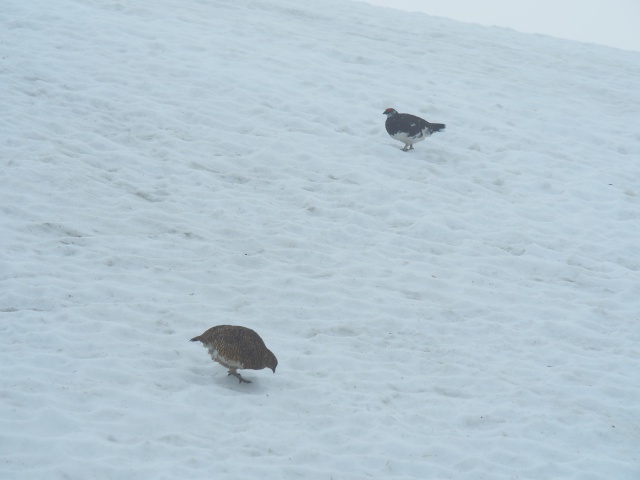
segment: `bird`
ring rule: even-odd
[[[208,329],[202,334],[191,339],[192,342],[200,341],[207,348],[212,359],[229,369],[228,375],[232,375],[239,379],[239,383],[252,383],[245,379],[238,373],[236,369],[249,369],[258,370],[269,367],[275,373],[278,362],[274,354],[268,349],[260,336],[253,330],[247,327],[230,325],[219,325]]]
[[[407,151],[413,148],[413,144],[422,141],[432,134],[441,130],[445,129],[445,124],[437,123],[431,123],[419,117],[405,113],[398,113],[394,108],[388,108],[382,113],[387,116],[385,123],[385,127],[389,135],[393,138],[405,144],[403,151]]]

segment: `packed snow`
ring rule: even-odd
[[[4,0],[0,15],[1,187],[0,316],[0,479],[493,479],[638,480],[640,469],[640,53],[467,24],[348,1],[94,0]],[[252,384],[241,384],[190,339],[217,324],[242,325],[256,330],[279,359],[278,370],[241,371]],[[448,126],[405,154],[385,130],[383,111],[389,107]]]

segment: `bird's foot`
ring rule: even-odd
[[[401,150],[405,152],[409,150],[410,149],[406,144],[405,147]]]
[[[228,376],[232,375],[239,379],[239,383],[253,383],[250,381],[245,379],[238,373],[237,372],[229,371],[228,374]]]

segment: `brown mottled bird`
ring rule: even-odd
[[[192,338],[191,341],[200,341],[208,350],[213,360],[229,369],[228,375],[232,375],[239,379],[239,382],[252,383],[242,377],[236,369],[250,369],[259,370],[267,367],[272,369],[274,373],[278,362],[275,356],[266,346],[262,339],[254,330],[242,326],[220,325],[209,329],[199,336]]]

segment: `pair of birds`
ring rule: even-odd
[[[241,326],[219,325],[209,329],[202,334],[190,340],[194,342],[199,341],[207,348],[212,359],[229,369],[228,375],[233,375],[242,383],[252,383],[244,378],[236,371],[240,369],[249,369],[258,370],[266,368],[272,369],[274,373],[278,363],[277,358],[266,346],[261,337],[254,330]],[[432,134],[445,128],[444,124],[432,123],[411,114],[399,113],[394,108],[387,108],[383,113],[387,118],[385,124],[386,129],[391,137],[405,144],[403,151],[413,150],[413,144],[422,141]]]

